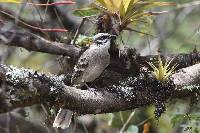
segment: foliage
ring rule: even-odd
[[[20,3],[22,1],[20,0],[0,0],[0,3]]]
[[[186,128],[185,129],[186,131],[189,127],[190,128],[194,131],[199,131],[198,123],[199,125],[200,123],[199,124],[200,118],[200,114],[198,113],[194,113],[190,114],[176,114],[172,117],[171,122],[172,126],[174,127],[178,125],[180,125]]]
[[[91,45],[92,43],[92,37],[87,36],[83,35],[79,35],[77,39],[76,40],[75,44],[81,46],[81,47],[86,46],[87,47]]]
[[[31,3],[27,2],[26,4],[31,5],[40,6],[44,6],[59,5],[71,4],[75,4],[75,2],[71,1],[64,0],[66,1],[55,2],[43,4],[37,3],[39,4]],[[0,0],[0,3],[11,3],[20,4],[24,2],[21,0]]]
[[[121,27],[125,27],[124,28],[129,24],[131,23],[136,24],[141,21],[144,22],[151,16],[160,14],[161,13],[154,14],[151,12],[147,12],[147,10],[149,10],[155,7],[166,6],[170,6],[175,5],[175,3],[169,2],[164,2],[153,0],[120,0],[116,1],[112,0],[97,0],[89,6],[91,7],[89,8],[85,8],[75,11],[74,14],[82,17],[94,15],[98,13],[105,12],[111,15],[116,16],[116,14],[119,18]]]
[[[74,13],[73,14],[80,17],[84,17],[91,16],[95,14],[98,14],[99,12],[99,10],[95,8],[92,8],[89,7],[81,9],[74,11]]]
[[[171,61],[163,63],[160,56],[158,58],[158,67],[156,67],[153,63],[147,62],[149,64],[153,70],[152,72],[156,79],[160,81],[164,81],[168,79],[174,71],[177,66],[176,64],[172,66],[170,66],[173,59]]]
[[[186,121],[187,120],[187,116],[186,118],[184,114],[176,114],[176,116],[175,114],[171,120],[171,123],[173,127],[174,127]]]

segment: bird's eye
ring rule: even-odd
[[[102,36],[101,39],[103,40],[107,39],[107,36]]]

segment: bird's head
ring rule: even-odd
[[[111,39],[116,38],[116,36],[114,35],[112,35],[108,33],[100,33],[96,34],[93,38],[94,44],[100,47],[102,46],[109,47],[110,47]]]

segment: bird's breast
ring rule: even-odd
[[[109,55],[108,51],[104,50],[105,51],[101,50],[97,50],[96,53],[90,61],[88,65],[88,67],[85,71],[83,77],[84,77],[84,81],[87,82],[91,82],[95,80],[95,79],[99,77],[106,67],[109,65],[110,61],[110,53]]]

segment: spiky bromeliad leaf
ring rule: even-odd
[[[170,6],[175,5],[175,3],[169,2],[162,2],[155,0],[116,0],[96,0],[96,3],[99,4],[104,7],[108,9],[107,10],[113,13],[117,13],[123,21],[123,19],[130,19],[135,16],[142,17],[144,16],[142,15],[151,15],[145,12],[145,11],[155,7],[164,6]]]
[[[21,0],[0,0],[0,3],[21,3]]]
[[[66,1],[55,2],[43,4],[38,3],[26,2],[25,3],[29,5],[41,6],[45,6],[60,5],[71,4],[75,4],[75,2],[68,0],[64,0]],[[21,0],[0,0],[0,3],[9,3],[22,4],[25,2]]]
[[[101,12],[106,12],[111,15],[116,15],[116,13],[119,17],[121,22],[121,27],[122,27],[126,28],[128,24],[132,23],[136,24],[142,20],[146,19],[150,16],[152,16],[152,14],[148,12],[147,11],[153,8],[161,6],[170,6],[175,5],[175,3],[169,2],[163,2],[156,0],[95,0],[90,6],[93,10],[95,8]],[[82,13],[80,14],[86,14],[83,12],[86,12],[87,8],[81,11]],[[99,12],[93,12],[92,16],[93,15]],[[92,10],[89,8],[88,7],[88,11]]]
[[[158,67],[156,67],[153,63],[147,62],[153,70],[152,73],[155,77],[157,80],[162,81],[166,81],[172,74],[175,70],[177,66],[177,64],[176,64],[172,66],[170,66],[172,61],[173,61],[173,59],[168,62],[165,62],[163,65],[163,63],[160,56],[158,58]]]

